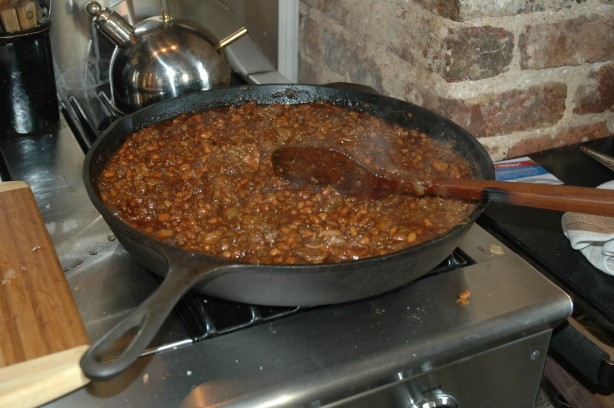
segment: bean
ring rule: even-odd
[[[268,253],[269,256],[274,257],[275,257],[281,254],[281,250],[279,248],[275,247],[276,248],[272,248]]]
[[[172,230],[168,229],[163,229],[156,232],[156,234],[157,238],[161,239],[168,238],[174,235],[174,233]]]
[[[168,213],[162,213],[157,216],[158,221],[163,222],[168,221],[171,217],[172,216]]]

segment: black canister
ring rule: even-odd
[[[19,32],[0,34],[0,137],[27,135],[39,135],[49,132],[59,122],[59,108],[56,89],[51,48],[49,34],[52,22],[48,21],[37,28]]]

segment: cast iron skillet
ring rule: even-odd
[[[310,306],[345,302],[373,296],[407,284],[425,274],[449,256],[469,228],[483,211],[485,203],[481,203],[466,221],[454,227],[443,236],[407,249],[386,255],[345,263],[310,265],[262,265],[232,262],[228,260],[178,249],[138,232],[114,216],[101,202],[95,183],[104,165],[130,133],[147,126],[182,114],[253,101],[263,104],[298,104],[316,101],[326,101],[355,110],[365,111],[408,127],[422,130],[432,137],[451,142],[454,148],[473,163],[475,178],[492,179],[494,173],[491,160],[481,145],[467,132],[449,120],[428,110],[403,101],[371,93],[336,87],[296,85],[257,85],[195,93],[156,104],[116,121],[92,146],[84,161],[84,182],[88,195],[119,241],[136,260],[148,269],[165,278],[160,287],[142,304],[109,332],[91,346],[81,360],[81,367],[89,378],[97,380],[110,378],[120,373],[132,364],[148,345],[178,300],[192,288],[204,294],[233,301],[270,306]],[[104,354],[125,340],[125,336],[129,337],[128,345],[123,347],[119,357],[109,363],[103,362]]]

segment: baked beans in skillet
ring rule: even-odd
[[[324,102],[295,105],[261,105],[249,102],[243,105],[212,109],[179,117],[144,128],[130,135],[106,165],[97,184],[103,201],[113,213],[132,227],[158,239],[187,250],[235,260],[264,264],[311,264],[349,261],[393,252],[440,236],[459,223],[463,222],[476,207],[475,203],[461,199],[391,195],[375,200],[346,197],[327,186],[306,186],[299,189],[273,173],[270,156],[277,146],[296,144],[319,144],[337,147],[373,169],[388,174],[407,175],[413,173],[454,177],[471,177],[471,165],[448,145],[431,138],[422,132],[385,121],[370,114],[354,111]]]

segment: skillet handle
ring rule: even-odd
[[[227,271],[225,266],[215,265],[199,265],[198,268],[177,266],[171,267],[159,288],[136,309],[92,345],[85,353],[81,359],[80,364],[85,375],[92,380],[107,380],[121,373],[134,363],[149,344],[182,296],[198,282],[214,278]],[[116,359],[109,362],[104,361],[113,350],[121,350],[120,355]]]
[[[440,195],[446,195],[474,199],[487,199],[494,202],[560,211],[566,211],[605,216],[614,217],[614,190],[562,185],[552,185],[529,183],[509,182],[489,180],[459,179],[442,179],[433,179],[431,186],[427,184],[426,189]]]

